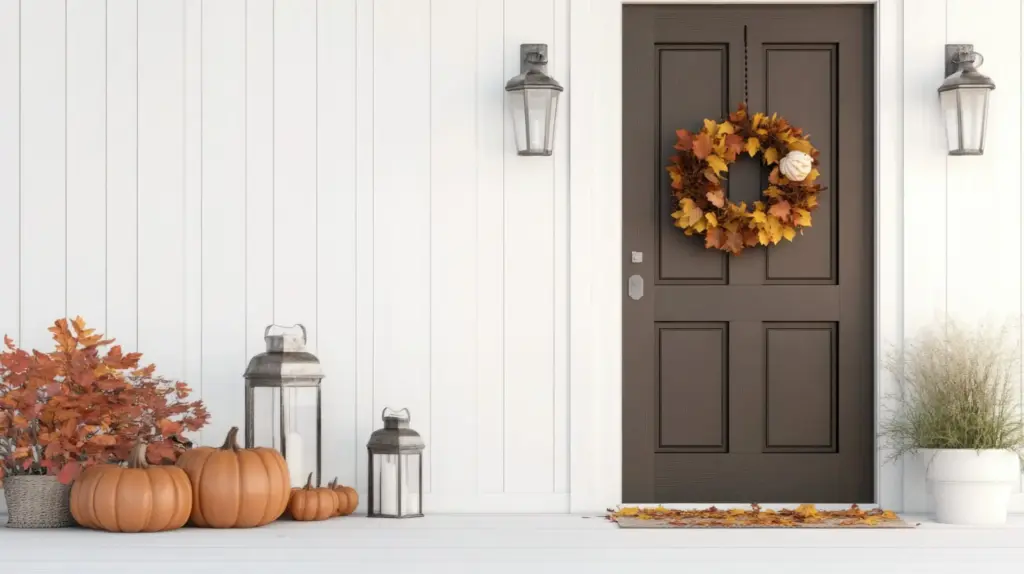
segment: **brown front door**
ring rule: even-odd
[[[629,6],[624,8],[623,108],[623,497],[625,502],[869,502],[874,500],[873,365],[873,132],[872,7],[850,6]],[[820,152],[822,193],[813,227],[790,243],[748,249],[737,257],[704,248],[701,238],[687,237],[672,225],[669,182],[665,169],[678,129],[699,130],[704,118],[722,119],[746,98],[751,112],[777,113],[809,134]],[[767,171],[749,157],[730,166],[728,192],[730,200],[753,202],[767,184]],[[630,298],[627,287],[631,275],[643,279],[643,296]]]

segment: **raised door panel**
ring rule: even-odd
[[[684,323],[680,324],[660,324],[659,329],[659,420],[658,449],[677,452],[727,452],[728,406],[728,331],[726,323]]]
[[[730,55],[726,44],[660,46],[657,55],[659,125],[671,125],[693,130],[699,129],[699,118],[715,118],[728,113],[729,106],[728,71]],[[684,236],[673,224],[672,212],[676,211],[667,177],[659,177],[659,280],[686,284],[722,284],[727,282],[727,259],[723,253],[705,249],[698,239]],[[661,130],[659,157],[667,158],[675,153],[673,149],[676,139],[674,131]],[[664,166],[652,166],[652,169],[663,169]]]

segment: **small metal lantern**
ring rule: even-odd
[[[557,81],[546,74],[547,56],[547,44],[521,44],[521,73],[508,81],[505,88],[509,95],[509,103],[518,155],[525,156],[548,156],[552,154],[558,98],[563,89]]]
[[[420,435],[408,427],[411,418],[408,408],[396,411],[386,407],[382,413],[384,427],[373,432],[367,445],[369,464],[369,494],[368,517],[405,518],[422,517],[422,455],[425,445]]]
[[[315,473],[316,484],[321,484],[321,381],[324,376],[318,358],[305,350],[306,330],[301,324],[281,328],[284,332],[272,335],[270,330],[280,326],[272,325],[265,328],[266,351],[252,358],[245,372],[245,444],[247,449],[258,445],[278,449],[287,462],[292,487],[304,486],[309,473]],[[301,336],[295,331],[301,329]]]
[[[983,63],[984,59],[979,53],[973,51],[973,45],[947,45],[947,77],[938,90],[946,129],[949,156],[982,155],[984,150],[989,104],[989,95],[996,87],[990,78],[978,72],[977,67]]]

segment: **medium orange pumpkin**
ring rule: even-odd
[[[70,504],[72,515],[81,526],[114,532],[157,532],[180,528],[187,522],[192,508],[192,490],[188,477],[184,471],[174,466],[150,466],[146,460],[146,445],[141,443],[132,448],[127,467],[110,464],[98,465],[85,469],[72,486]]]
[[[198,447],[185,452],[176,463],[187,473],[192,485],[193,495],[191,522],[194,526],[220,528],[243,528],[263,526],[279,518],[287,507],[290,494],[290,480],[287,466],[283,457],[275,449],[258,447],[249,449],[240,448],[237,442],[238,427],[232,427],[221,447]]]
[[[314,488],[312,484],[312,473],[310,473],[306,484],[303,488],[293,489],[288,506],[288,510],[293,519],[299,521],[316,521],[325,520],[335,515],[339,505],[339,499],[332,489],[319,487]]]
[[[338,485],[338,479],[335,477],[327,486],[334,492],[338,500],[338,506],[333,516],[337,517],[345,515],[349,504],[349,499],[348,494],[345,490],[346,487]]]

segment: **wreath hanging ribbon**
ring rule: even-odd
[[[818,151],[811,145],[808,135],[776,114],[770,117],[759,112],[750,117],[745,104],[741,105],[721,123],[705,118],[703,127],[697,134],[681,129],[676,131],[677,141],[674,147],[680,153],[671,157],[667,168],[677,209],[672,215],[676,227],[682,228],[686,235],[703,235],[707,249],[716,249],[739,255],[746,247],[776,245],[784,239],[791,241],[802,228],[811,227],[811,213],[818,205],[818,194],[825,189],[816,183],[819,173]],[[752,212],[744,202],[737,204],[727,200],[722,184],[729,167],[743,152],[754,158],[760,152],[765,166],[772,166],[768,188],[762,191],[762,200],[754,202]]]

